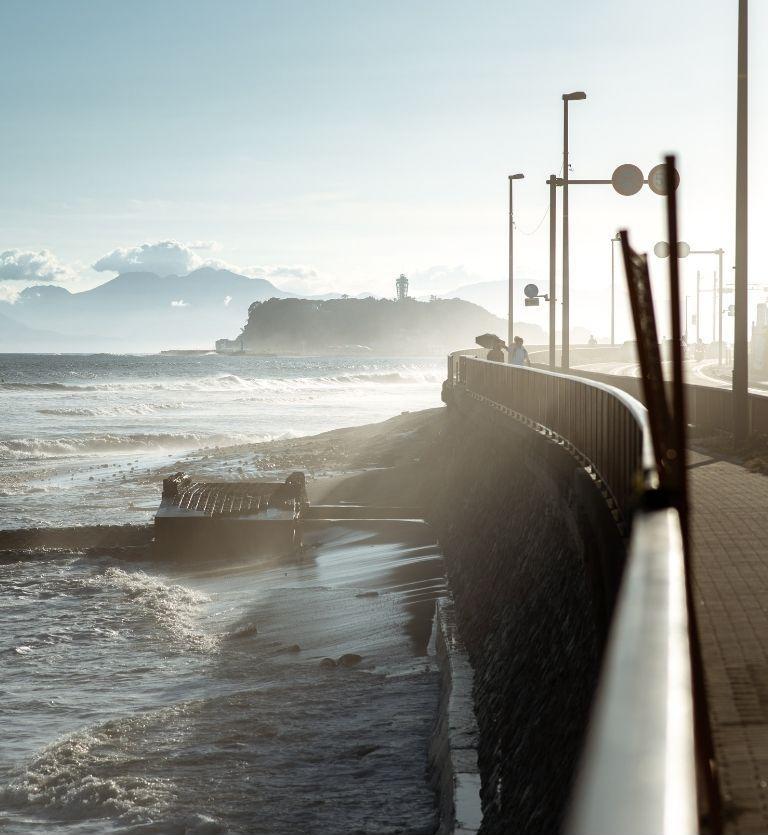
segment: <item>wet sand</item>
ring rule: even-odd
[[[136,523],[127,525],[87,525],[68,528],[31,528],[0,531],[0,559],[12,559],[30,550],[49,549],[134,549],[135,558],[146,557],[151,535],[151,521],[159,503],[163,477],[182,470],[201,480],[281,480],[297,468],[307,473],[307,489],[312,503],[348,503],[403,506],[424,506],[431,494],[431,475],[428,464],[443,428],[444,409],[432,409],[400,415],[384,422],[335,430],[314,436],[201,451],[133,477],[136,483],[153,485],[158,499],[132,511]]]

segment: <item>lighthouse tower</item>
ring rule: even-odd
[[[408,292],[409,282],[407,277],[402,273],[396,281],[397,301],[405,301],[408,297]]]

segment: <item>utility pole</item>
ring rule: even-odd
[[[549,187],[549,296],[549,365],[553,369],[556,365],[556,254],[556,198],[557,180],[555,174],[551,174],[548,181]]]
[[[724,252],[721,247],[718,252],[718,343],[718,367],[722,367],[723,361],[723,338],[722,334],[723,314],[723,256]]]
[[[513,231],[514,227],[513,214],[513,181],[511,176],[509,176],[509,227],[508,234],[509,238],[508,249],[508,336],[507,340],[508,352],[508,362],[511,362],[512,347],[514,333],[513,322],[514,295],[513,280]]]
[[[734,413],[734,439],[736,443],[743,442],[749,433],[748,370],[748,0],[739,0],[738,29],[737,133],[736,184],[735,277],[735,300],[733,388],[732,394]]]
[[[617,232],[616,234],[611,240],[611,346],[615,346],[615,254],[614,245],[616,242],[620,242],[621,238]]]
[[[511,363],[512,359],[512,346],[514,335],[513,315],[514,301],[514,289],[513,285],[514,279],[513,248],[514,227],[513,206],[513,184],[514,180],[525,178],[522,173],[511,175],[508,176],[509,184],[509,253],[508,276],[508,337],[507,341],[508,353],[508,362]]]
[[[701,274],[700,270],[697,270],[696,291],[696,340],[698,345],[700,338],[700,288]]]
[[[564,116],[563,123],[563,154],[562,243],[562,304],[561,365],[563,369],[569,369],[569,225],[568,185],[570,176],[569,170],[568,115],[568,102],[586,99],[586,94],[581,91],[571,93],[562,95]]]
[[[563,159],[562,229],[562,322],[561,345],[561,367],[566,370],[569,366],[569,257],[569,207],[568,184],[569,177],[568,118],[568,100],[563,96],[564,112]]]

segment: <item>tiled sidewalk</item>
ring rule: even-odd
[[[735,464],[691,452],[689,464],[696,599],[705,672],[722,791],[725,800],[726,832],[734,834],[768,834],[768,476],[753,474]]]

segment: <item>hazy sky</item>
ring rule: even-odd
[[[410,273],[417,294],[506,277],[507,173],[526,172],[517,189],[519,278],[547,282],[548,221],[542,222],[548,199],[545,178],[561,169],[562,92],[582,89],[589,99],[571,105],[572,176],[607,178],[618,163],[633,162],[647,172],[670,149],[681,154],[682,236],[696,248],[726,247],[728,268],[732,264],[736,67],[736,0],[579,0],[436,2],[197,0],[150,2],[4,0],[1,7],[0,100],[4,104],[1,137],[0,250],[19,250],[1,277],[47,274],[73,288],[88,286],[116,274],[90,269],[98,261],[112,267],[135,246],[170,240],[197,247],[181,254],[191,266],[209,257],[274,278],[275,283],[294,289],[389,292],[398,272]],[[650,247],[663,233],[662,201],[648,190],[624,199],[605,186],[572,188],[572,322],[608,334],[607,289],[610,279],[610,237],[619,226],[629,225],[638,248]],[[752,148],[766,144],[768,61],[756,48],[768,32],[768,3],[752,1]],[[753,151],[752,280],[762,284],[764,271],[755,247],[768,212],[755,187],[757,170]],[[701,267],[710,283],[714,259],[690,259],[685,266],[690,280]],[[448,268],[445,278],[419,281],[419,274],[439,265]],[[52,252],[36,262],[24,252]],[[545,323],[545,309],[527,317]]]

